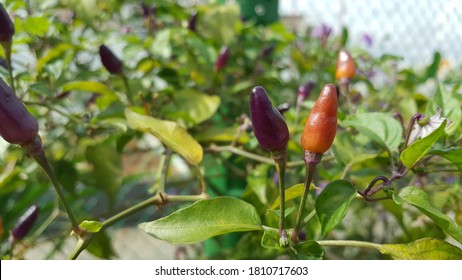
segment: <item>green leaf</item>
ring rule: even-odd
[[[125,114],[129,126],[133,129],[150,133],[156,137],[172,150],[179,154],[190,164],[196,166],[201,162],[203,155],[203,150],[200,144],[190,136],[185,129],[175,122],[157,119],[149,116],[139,114],[129,109],[125,109]]]
[[[436,113],[438,108],[442,109],[441,110],[441,116],[446,118],[450,120],[453,124],[449,126],[445,131],[450,135],[456,132],[457,129],[462,121],[462,110],[461,105],[456,96],[457,92],[453,91],[451,92],[446,89],[443,84],[439,84],[436,92],[434,96],[430,100],[427,106],[425,115],[431,116]]]
[[[117,256],[117,255],[111,243],[111,240],[105,231],[102,231],[95,234],[94,237],[90,243],[87,248],[87,251],[94,255],[95,256],[102,259],[110,259],[115,256]]]
[[[118,99],[117,94],[104,84],[99,82],[91,81],[76,81],[74,82],[67,83],[62,86],[62,91],[64,92],[73,90],[77,90],[86,92],[91,93],[96,93],[101,95],[97,100],[97,104],[100,109],[106,108],[110,104]]]
[[[268,249],[284,250],[284,248],[280,246],[279,239],[280,237],[278,232],[274,230],[265,230],[262,237],[261,242],[261,246]]]
[[[62,57],[62,55],[68,51],[74,49],[73,45],[65,43],[61,43],[51,49],[43,56],[38,59],[37,64],[37,72],[40,74],[42,71],[44,66],[48,63],[52,61],[61,57]]]
[[[170,40],[171,30],[169,29],[163,29],[156,32],[156,36],[154,42],[153,42],[151,50],[154,54],[166,59],[170,58],[172,54],[172,46]]]
[[[97,221],[92,221],[84,220],[84,221],[80,223],[79,227],[83,229],[88,232],[94,233],[99,232],[102,227],[102,223]]]
[[[439,52],[435,52],[434,55],[432,63],[428,66],[426,70],[424,79],[426,80],[430,78],[434,78],[436,75],[440,65],[441,59],[441,53]]]
[[[255,208],[251,205],[239,199],[230,197],[219,197],[196,202],[190,206],[179,210],[166,217],[150,222],[140,224],[139,227],[144,231],[154,237],[168,242],[174,244],[188,244],[200,242],[215,236],[231,232],[235,232],[261,230],[261,220]]]
[[[86,154],[86,158],[93,166],[93,172],[92,174],[95,181],[94,185],[98,188],[105,191],[112,205],[115,201],[115,198],[122,184],[122,167],[121,156],[116,150],[116,149],[107,144],[102,143],[96,145],[87,147]]]
[[[205,121],[212,117],[216,112],[220,104],[220,97],[204,94],[191,89],[186,89],[178,92],[172,103],[165,107],[163,111],[167,117],[172,119],[185,127],[192,127]],[[180,113],[185,113],[187,117],[186,118]]]
[[[215,6],[201,6],[202,10],[199,12],[201,16],[197,23],[198,34],[205,38],[210,39],[217,42],[221,45],[228,45],[236,38],[235,35],[236,31],[234,27],[239,23],[239,7],[236,5],[217,5]]]
[[[349,181],[343,180],[336,180],[329,183],[320,194],[316,200],[315,205],[315,209],[321,223],[322,231],[322,235],[324,236],[341,222],[347,213],[350,203],[355,197],[357,192],[354,186]]]
[[[462,244],[462,229],[458,225],[439,209],[432,205],[430,198],[427,193],[426,193],[421,189],[413,186],[409,186],[401,190],[397,196],[395,193],[393,197],[396,203],[401,204],[404,202],[408,203],[412,205],[418,209],[424,214],[434,221],[439,227],[456,240]]]
[[[221,142],[232,142],[237,134],[238,127],[222,127],[212,126],[205,129],[196,134],[195,135],[195,139],[198,141]],[[242,133],[236,141],[242,144],[247,143],[249,140],[248,134]]]
[[[416,162],[417,162],[425,155],[426,155],[429,150],[443,134],[446,126],[446,119],[440,126],[440,127],[425,137],[416,141],[407,147],[400,155],[400,159],[407,168],[412,168]]]
[[[360,113],[353,115],[349,116],[343,123],[344,126],[351,126],[358,130],[361,133],[367,136],[385,148],[392,150],[397,149],[402,139],[402,128],[399,122],[390,115],[389,114],[372,112],[374,113]]]
[[[289,201],[295,198],[302,196],[304,189],[304,184],[302,183],[298,184],[297,184],[285,190],[285,202]],[[280,196],[278,196],[272,205],[270,209],[274,210],[280,206]],[[314,185],[310,186],[313,187],[313,186]]]
[[[313,241],[304,241],[306,242],[299,243],[297,244],[293,247],[295,255],[299,260],[321,260],[323,259],[324,251],[320,245],[317,242]]]
[[[431,238],[423,238],[407,244],[388,244],[380,245],[378,248],[381,253],[389,255],[394,259],[399,260],[462,260],[462,250],[457,247],[442,240]]]
[[[438,155],[448,160],[454,164],[459,170],[461,173],[462,171],[462,148],[454,148],[456,149],[440,150],[436,150],[429,152],[431,154]]]
[[[33,35],[40,37],[45,35],[48,31],[50,26],[50,23],[46,17],[28,16],[24,23],[24,30],[30,34]]]

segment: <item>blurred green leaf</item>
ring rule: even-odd
[[[400,159],[407,168],[412,168],[416,162],[417,162],[425,155],[426,155],[429,150],[443,134],[446,126],[446,121],[443,121],[439,128],[434,131],[427,136],[423,138],[416,141],[407,147],[400,155]]]
[[[44,36],[48,31],[50,27],[50,23],[46,17],[42,16],[30,16],[28,17],[27,17],[24,23],[24,30],[30,34],[33,35],[40,37]]]
[[[103,231],[96,233],[95,236],[90,243],[87,248],[87,251],[94,255],[95,256],[102,259],[110,259],[113,257],[117,256],[117,255],[111,243],[111,240],[105,231]]]
[[[389,255],[396,260],[462,260],[462,250],[457,247],[442,240],[431,238],[423,238],[407,244],[388,244],[380,245],[378,249],[383,254]]]
[[[299,243],[294,245],[293,249],[298,260],[322,260],[324,255],[324,251],[320,245],[317,242],[313,241],[304,241],[306,242]]]
[[[86,157],[93,167],[93,175],[95,186],[99,189],[104,190],[108,196],[111,206],[115,202],[115,198],[121,186],[122,180],[122,163],[120,154],[111,145],[103,143],[87,147],[86,152]]]
[[[421,189],[413,186],[409,186],[401,190],[398,194],[394,194],[393,197],[396,203],[401,204],[404,202],[408,203],[412,205],[418,209],[424,214],[434,221],[439,227],[456,240],[462,245],[462,229],[452,220],[448,216],[432,205],[431,200],[428,194]]]
[[[46,64],[51,62],[54,60],[62,57],[64,53],[74,48],[73,45],[66,43],[61,43],[48,50],[45,55],[44,55],[38,59],[37,64],[37,72],[40,74],[42,72],[43,68]]]
[[[154,54],[159,56],[165,59],[169,59],[172,54],[172,46],[170,40],[171,33],[170,29],[163,29],[159,31],[158,31],[152,44],[151,50]]]
[[[206,38],[211,39],[217,42],[221,45],[228,45],[235,39],[235,35],[236,31],[234,27],[240,22],[239,15],[239,9],[237,5],[217,5],[213,6],[202,6],[200,11],[200,15],[199,19],[197,23],[197,33]]]
[[[354,115],[348,116],[346,120],[342,122],[342,126],[351,126],[358,130],[361,133],[367,136],[385,148],[392,150],[396,149],[400,145],[402,138],[402,128],[399,122],[390,115],[389,114],[372,112],[373,113],[358,113]]]
[[[437,72],[439,68],[441,60],[441,53],[439,52],[435,52],[434,54],[432,63],[426,68],[424,79],[427,80],[427,79],[436,77]]]
[[[238,129],[237,127],[222,127],[214,126],[205,129],[199,132],[194,135],[196,140],[202,142],[229,142],[233,141],[237,133]],[[247,133],[243,133],[237,140],[238,143],[244,144],[249,141],[249,137]]]
[[[149,116],[139,114],[129,109],[125,109],[125,114],[129,126],[133,129],[150,133],[156,137],[172,150],[179,154],[190,164],[196,166],[201,162],[203,155],[203,151],[201,145],[189,135],[185,129],[175,122],[157,119]]]
[[[83,220],[78,226],[87,232],[95,233],[99,232],[102,227],[102,226],[101,222],[95,221]]]
[[[262,230],[260,217],[253,206],[239,199],[230,197],[219,197],[196,202],[190,206],[179,210],[166,217],[150,222],[140,224],[139,227],[145,232],[158,239],[166,241],[173,244],[185,244],[198,243],[214,236],[220,235],[231,232]]]
[[[185,127],[192,127],[205,121],[212,117],[216,112],[220,104],[220,97],[215,95],[211,96],[191,89],[186,89],[177,93],[174,100],[170,104],[163,108],[163,112],[167,117],[172,119]],[[187,114],[188,118],[183,118],[181,114],[182,112]]]
[[[448,160],[454,164],[459,170],[461,173],[462,171],[462,149],[460,146],[459,148],[455,148],[446,150],[434,150],[429,152],[429,154],[438,155]]]
[[[349,208],[350,203],[355,197],[357,193],[356,189],[349,181],[343,180],[336,180],[329,183],[323,190],[317,198],[315,204],[316,213],[321,223],[322,229],[322,235],[324,236],[341,222],[347,213]]]
[[[73,163],[69,161],[65,160],[60,160],[54,163],[54,170],[58,180],[64,188],[65,189],[70,192],[73,193],[77,183],[78,177],[78,172]]]
[[[458,93],[454,91],[448,91],[443,84],[438,84],[436,92],[434,96],[430,100],[427,106],[425,114],[429,117],[435,114],[440,107],[441,111],[441,116],[448,119],[453,123],[445,131],[450,135],[456,133],[457,128],[460,127],[462,120],[462,112],[461,103],[457,100],[456,96]]]

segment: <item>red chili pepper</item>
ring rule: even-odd
[[[13,144],[24,145],[32,142],[38,134],[38,128],[39,128],[37,120],[29,113],[24,105],[16,96],[8,85],[0,77],[0,136],[8,142]]]
[[[323,87],[319,96],[315,104],[308,117],[301,139],[301,144],[305,151],[314,152],[312,153],[322,154],[328,150],[332,144],[336,134],[337,126],[337,91],[335,86],[331,84],[328,84]]]
[[[355,64],[354,60],[348,51],[344,50],[340,50],[337,59],[336,75],[336,79],[339,81],[343,79],[352,79],[354,76],[356,71]]]

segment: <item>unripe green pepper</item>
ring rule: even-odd
[[[318,154],[322,154],[328,150],[332,144],[336,135],[337,125],[337,91],[335,86],[331,84],[327,84],[322,88],[321,92],[308,117],[301,140],[301,143],[304,150]]]
[[[104,44],[99,47],[99,53],[103,66],[112,74],[122,74],[123,68],[123,64],[121,60],[106,46]]]
[[[38,134],[38,128],[39,128],[37,120],[29,113],[24,105],[16,96],[10,87],[0,78],[0,136],[8,142],[12,144],[24,145],[34,141],[34,140]]]
[[[0,4],[0,42],[4,42],[11,41],[12,38],[15,32],[14,24],[13,23],[8,14],[1,3]]]
[[[250,112],[254,134],[261,146],[266,149],[272,152],[280,151],[286,148],[289,138],[289,132],[287,124],[277,109],[273,107],[271,102],[264,88],[259,86],[253,88],[250,100]]]

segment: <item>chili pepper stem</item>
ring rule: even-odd
[[[132,92],[130,87],[129,84],[128,80],[125,74],[123,73],[121,73],[120,76],[121,76],[126,89],[126,95],[128,100],[131,106],[135,104],[134,101]]]
[[[271,157],[273,158],[278,176],[279,191],[280,201],[280,212],[278,232],[279,232],[280,240],[279,240],[281,247],[285,247],[289,245],[289,240],[286,233],[284,229],[285,225],[285,172],[287,157],[287,150],[285,147],[282,151],[271,152]]]
[[[296,219],[296,225],[291,235],[291,239],[294,243],[298,241],[298,235],[301,229],[303,217],[303,214],[309,191],[313,177],[315,172],[316,166],[321,160],[323,154],[310,152],[311,151],[305,151],[304,159],[306,164],[306,179],[304,185],[304,190],[300,204]]]
[[[9,41],[2,42],[2,46],[4,50],[7,64],[8,68],[10,83],[11,88],[16,95],[15,89],[15,86],[13,72],[12,61],[11,56],[12,44],[12,40],[7,40]]]
[[[339,80],[339,88],[340,94],[341,96],[345,96],[346,99],[349,112],[352,113],[354,112],[349,89],[350,79],[346,78]]]
[[[54,172],[50,165],[44,152],[40,136],[37,136],[34,142],[32,142],[23,146],[26,150],[34,159],[44,170],[52,183],[67,213],[71,223],[74,233],[79,236],[83,234],[83,230],[79,226],[67,201],[65,197],[59,182],[58,181]]]

